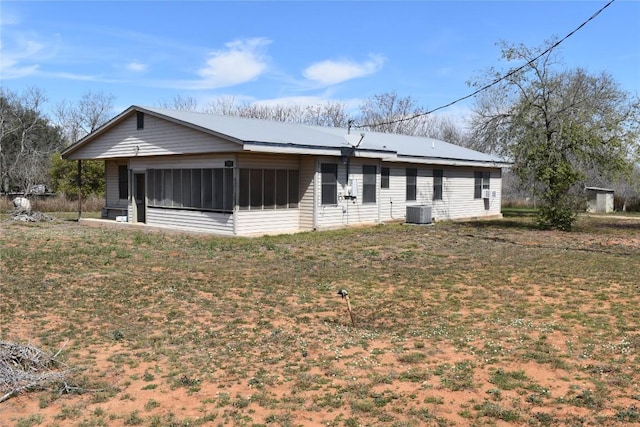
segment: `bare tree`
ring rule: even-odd
[[[29,88],[19,95],[13,92],[0,88],[0,177],[1,189],[5,192],[16,190],[27,193],[33,185],[47,182],[47,174],[49,161],[52,153],[60,149],[63,142],[59,129],[52,125],[42,113],[41,108],[46,100],[44,93],[36,88]]]
[[[106,94],[102,91],[95,93],[89,91],[83,95],[79,101],[75,104],[70,103],[65,100],[56,106],[55,111],[55,115],[59,125],[62,129],[69,144],[74,143],[90,133],[96,130],[110,119],[113,115],[113,103],[115,96],[111,94]]]
[[[193,111],[191,112],[198,111],[197,102],[194,98],[190,97],[184,97],[181,94],[175,95],[171,101],[161,101],[157,104],[160,108],[171,109],[182,111]]]
[[[254,103],[247,103],[237,104],[234,98],[229,97],[218,99],[207,107],[204,111],[208,113],[243,117],[292,123],[302,123],[311,125],[337,127],[346,127],[348,121],[345,104],[334,102],[321,103],[307,106],[299,105],[279,105],[281,104],[270,105]]]
[[[372,96],[372,97],[365,100],[360,107],[360,114],[359,121],[363,123],[359,125],[365,129],[380,132],[410,135],[416,135],[421,128],[424,127],[424,120],[418,120],[419,116],[425,113],[426,110],[417,106],[415,101],[410,97],[401,97],[395,92],[388,92]]]
[[[468,135],[450,119],[445,117],[426,115],[424,109],[417,106],[415,101],[410,97],[403,98],[393,92],[376,95],[364,101],[360,108],[360,115],[351,121],[359,127],[373,131],[397,133],[435,138],[461,145],[468,145]],[[289,105],[252,103],[246,102],[238,104],[233,97],[219,98],[204,109],[206,113],[312,125],[348,128],[350,120],[346,105],[340,102],[327,102],[310,105]],[[176,97],[172,105],[168,103],[160,104],[165,107],[183,110],[195,111],[195,103],[184,102],[191,98]]]

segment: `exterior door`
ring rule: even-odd
[[[145,184],[145,173],[134,173],[134,181],[135,187],[134,191],[136,207],[136,222],[141,223],[146,222],[146,202],[145,195],[146,191]]]

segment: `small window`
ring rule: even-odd
[[[389,185],[390,169],[387,167],[382,167],[381,170],[381,188],[385,189],[389,189]]]
[[[144,113],[139,111],[138,111],[136,116],[137,120],[137,130],[141,130],[144,129]]]
[[[474,172],[474,199],[478,199],[482,198],[482,191],[483,189],[487,190],[490,189],[490,172]]]
[[[433,200],[443,200],[443,170],[433,170]]]
[[[363,203],[376,203],[376,181],[377,167],[374,165],[363,165]]]
[[[406,168],[406,201],[415,201],[417,198],[417,168]]]
[[[128,199],[128,169],[127,165],[118,165],[118,179],[119,199]]]
[[[337,164],[321,164],[321,201],[322,205],[333,205],[337,204]]]

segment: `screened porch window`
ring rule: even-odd
[[[216,168],[214,169],[151,169],[147,171],[147,196],[150,207],[177,208],[225,212],[233,212],[233,168]]]
[[[252,210],[297,208],[299,203],[299,170],[275,169],[239,169],[239,208],[245,210]]]

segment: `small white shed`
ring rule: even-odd
[[[587,198],[587,212],[596,213],[609,213],[614,211],[614,190],[610,189],[595,187],[586,187],[585,190]]]

